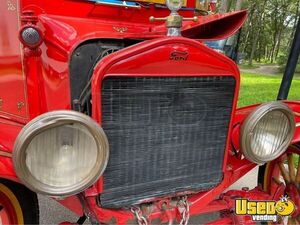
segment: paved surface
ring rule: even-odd
[[[263,65],[258,68],[248,69],[241,69],[242,72],[253,73],[262,74],[271,75],[275,75],[279,73],[279,68],[281,68],[277,65]]]
[[[39,196],[40,212],[40,223],[43,224],[57,224],[64,221],[76,222],[78,218],[72,213],[68,210],[66,209],[55,201],[42,196]],[[255,169],[251,171],[245,176],[238,181],[229,188],[230,189],[240,189],[243,187],[249,187],[250,189],[254,188],[257,184],[257,176],[258,168],[255,168]],[[90,223],[85,223],[88,224]]]

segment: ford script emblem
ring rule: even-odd
[[[172,51],[174,52],[171,52],[170,56],[170,60],[181,61],[185,61],[187,60],[189,55],[188,52]]]

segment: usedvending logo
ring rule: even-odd
[[[236,215],[245,216],[251,216],[253,221],[268,222],[272,221],[273,222],[277,222],[279,217],[282,217],[289,216],[294,212],[295,208],[295,204],[287,197],[283,197],[278,201],[250,201],[246,199],[236,199],[235,202],[235,213]]]

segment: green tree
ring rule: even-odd
[[[246,53],[250,66],[254,60],[258,61],[277,62],[278,58],[282,61],[282,58],[287,56],[291,46],[291,40],[296,28],[296,23],[299,18],[300,6],[300,0],[245,0],[241,3],[237,0],[235,7],[239,4],[243,4],[243,7],[248,8],[249,13],[249,17],[243,29],[240,47],[242,52]]]

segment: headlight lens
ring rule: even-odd
[[[40,43],[41,38],[40,33],[35,28],[31,27],[26,27],[28,28],[23,29],[21,33],[21,37],[24,42],[25,43],[29,45],[29,46],[33,46],[38,45],[39,41]]]
[[[279,102],[272,102],[260,106],[250,114],[244,122],[241,129],[240,142],[241,148],[246,158],[251,161],[258,164],[263,164],[276,158],[282,154],[287,148],[293,138],[295,126],[295,122],[293,114],[289,107],[283,103]]]
[[[108,141],[101,127],[97,124],[89,117],[83,114],[72,111],[56,111],[41,115],[32,121],[23,128],[18,137],[15,144],[14,155],[14,165],[18,176],[24,183],[29,188],[37,192],[53,196],[62,196],[74,194],[80,192],[94,183],[104,171],[108,160]]]

